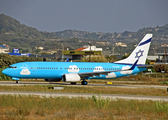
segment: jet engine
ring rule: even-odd
[[[70,73],[72,74],[64,74],[62,78],[63,81],[66,82],[77,82],[81,80],[79,79],[81,79],[79,75],[75,73]]]

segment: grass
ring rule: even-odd
[[[165,82],[160,82],[163,84],[168,84],[168,81],[163,81]]]
[[[106,107],[100,107],[94,99],[95,98],[90,98],[86,99],[81,97],[77,98],[72,98],[72,99],[65,97],[49,98],[43,97],[43,98],[35,96],[17,96],[5,95],[1,95],[0,98],[0,111],[1,109],[0,119],[7,119],[11,120],[24,119],[63,119],[67,120],[76,119],[99,119],[97,120],[104,119],[110,120],[115,119],[168,119],[168,103],[166,102],[143,101],[129,100],[119,100],[121,99],[116,100],[108,101]],[[100,97],[99,102],[102,102]]]
[[[23,86],[0,86],[0,91],[35,91],[52,92],[59,92],[76,93],[90,93],[107,94],[119,94],[136,95],[142,95],[159,96],[168,96],[167,89],[163,89],[147,88],[124,88],[110,87],[106,87],[88,86],[83,87],[77,86],[69,86],[51,85],[25,85]],[[48,87],[56,87],[54,86],[60,87],[64,87],[64,89],[62,90],[58,90],[48,89]]]

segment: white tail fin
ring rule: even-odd
[[[130,56],[125,59],[115,62],[116,63],[130,64],[134,64],[137,59],[138,61],[137,65],[143,64],[144,65],[146,61],[147,56],[149,49],[151,41],[153,34],[146,34],[145,36],[141,41],[130,55]]]

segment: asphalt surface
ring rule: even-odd
[[[55,87],[60,85],[71,86],[77,86],[86,87],[93,86],[108,87],[112,87],[127,88],[136,88],[134,89],[139,88],[148,88],[163,89],[167,89],[168,87],[168,86],[154,85],[132,85],[114,84],[110,85],[109,83],[109,85],[105,84],[89,84],[88,82],[88,85],[82,85],[79,83],[75,85],[71,85],[70,83],[54,82],[48,83],[50,82],[26,82],[22,81],[19,83],[14,82],[16,81],[0,81],[0,86],[16,86],[31,85],[55,85]]]
[[[44,97],[44,96],[47,97],[67,97],[71,98],[78,97],[82,97],[86,98],[91,97],[94,95],[97,97],[99,97],[99,94],[95,94],[83,93],[67,93],[51,92],[38,92],[22,91],[0,91],[0,95],[30,95]],[[123,99],[130,100],[144,100],[159,101],[163,101],[168,102],[168,96],[152,96],[136,95],[127,95],[111,94],[101,94],[101,99],[107,99],[107,98],[111,100]]]
[[[71,85],[70,83],[64,83],[60,82],[56,83],[42,82],[26,82],[22,81],[19,83],[14,82],[16,81],[0,81],[0,86],[15,86],[32,85],[52,85],[56,87],[60,86],[61,85],[66,86],[70,86],[87,87],[92,87],[96,86],[105,87],[112,87],[129,88],[149,88],[164,89],[168,89],[168,86],[154,85],[118,85],[114,84],[110,85],[104,84],[95,84],[81,85],[80,83],[75,85]],[[48,97],[67,97],[71,98],[76,97],[86,97],[84,98],[92,97],[92,95],[96,95],[94,96],[99,97],[99,94],[79,93],[68,93],[50,92],[40,92],[22,91],[0,91],[0,95],[33,95],[43,97],[43,96]],[[110,94],[101,94],[101,98],[104,99],[109,98],[111,100],[121,99],[134,100],[145,100],[160,101],[164,101],[168,102],[168,96],[155,96],[137,95],[128,95]]]

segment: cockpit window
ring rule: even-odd
[[[17,66],[9,66],[9,68],[17,68]]]

